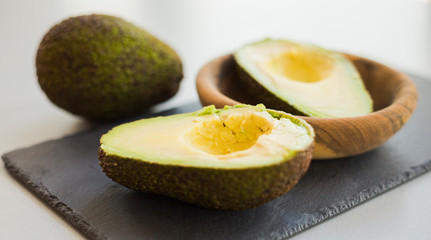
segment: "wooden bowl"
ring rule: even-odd
[[[405,75],[393,69],[373,61],[356,56],[345,54],[353,63],[359,71],[368,90],[374,102],[374,112],[363,116],[340,118],[322,118],[299,116],[313,126],[316,134],[313,159],[325,159],[345,157],[359,154],[375,148],[382,144],[398,131],[407,121],[415,109],[417,101],[417,90],[412,81]],[[226,55],[211,61],[201,68],[197,76],[196,85],[200,100],[203,105],[214,105],[219,108],[229,105],[244,103],[251,104],[258,104],[255,100],[245,94],[236,78],[235,61],[232,55]]]

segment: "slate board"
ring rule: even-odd
[[[6,167],[11,174],[67,220],[89,239],[284,239],[351,208],[430,170],[431,166],[430,128],[431,114],[428,107],[431,102],[431,82],[412,76],[419,91],[419,101],[416,111],[408,123],[392,138],[379,148],[358,156],[336,160],[320,161],[313,161],[305,177],[287,194],[258,208],[241,211],[223,211],[203,209],[166,197],[143,193],[128,189],[109,180],[103,173],[98,165],[97,152],[101,135],[118,123],[102,126],[94,130],[39,144],[31,147],[10,152],[2,156]],[[201,106],[196,103],[158,114],[143,116],[165,115],[196,110]]]

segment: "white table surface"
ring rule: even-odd
[[[296,0],[272,1],[233,1],[225,0],[211,1],[193,0],[171,1],[165,0],[143,1],[93,1],[85,0],[63,1],[46,1],[0,0],[0,154],[12,150],[88,129],[91,125],[52,105],[38,86],[34,64],[35,54],[40,40],[52,25],[70,16],[94,13],[105,13],[122,17],[146,29],[173,47],[183,59],[185,75],[180,92],[171,100],[158,108],[167,108],[198,100],[194,83],[197,72],[202,65],[213,58],[233,51],[241,45],[268,37],[285,38],[314,43],[330,49],[343,51],[373,59],[398,69],[431,79],[431,1],[425,0],[300,1]],[[431,239],[431,174],[427,173],[403,185],[293,237],[302,239]],[[1,163],[0,170],[0,239],[81,239],[84,238],[65,221],[46,206],[25,188],[12,178]]]

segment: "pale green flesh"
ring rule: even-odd
[[[275,164],[291,159],[299,151],[306,149],[313,141],[314,133],[312,129],[283,118],[279,120],[274,118],[265,111],[256,107],[230,109],[219,112],[211,112],[211,110],[206,113],[199,112],[148,119],[139,120],[134,122],[120,125],[101,137],[101,148],[109,155],[113,155],[124,158],[130,158],[159,164],[211,168],[248,168]],[[218,121],[230,116],[237,116],[245,114],[266,122],[274,129],[266,134],[262,134],[251,147],[224,154],[215,154],[204,151],[192,142],[193,133],[192,129],[202,122],[211,121]],[[248,122],[249,129],[256,129],[252,123]],[[244,119],[243,125],[247,123]]]
[[[278,40],[267,40],[265,41],[248,45],[242,48],[235,53],[235,58],[238,64],[251,76],[265,88],[274,95],[305,114],[314,117],[348,117],[364,115],[372,112],[372,100],[364,85],[358,72],[351,62],[342,55],[337,53],[328,51],[314,46],[294,43],[289,41]],[[299,49],[320,55],[327,60],[331,65],[327,70],[323,78],[318,81],[310,82],[300,81],[292,79],[273,70],[268,67],[269,63],[275,59],[296,49]]]

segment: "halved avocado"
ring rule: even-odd
[[[264,104],[268,107],[285,111],[294,114],[315,117],[348,117],[364,115],[372,112],[373,108],[372,100],[362,81],[361,77],[354,65],[342,54],[311,45],[297,43],[285,40],[268,40],[246,45],[235,52],[234,56],[237,66],[239,80],[243,82],[244,88],[256,101]]]
[[[283,112],[266,109],[263,105],[251,106],[246,104],[220,109],[210,106],[195,112],[140,120],[117,126],[101,137],[99,153],[100,164],[107,177],[129,188],[168,196],[197,205],[209,208],[235,210],[256,207],[282,195],[291,189],[305,173],[311,160],[314,137],[314,130],[306,122]]]

